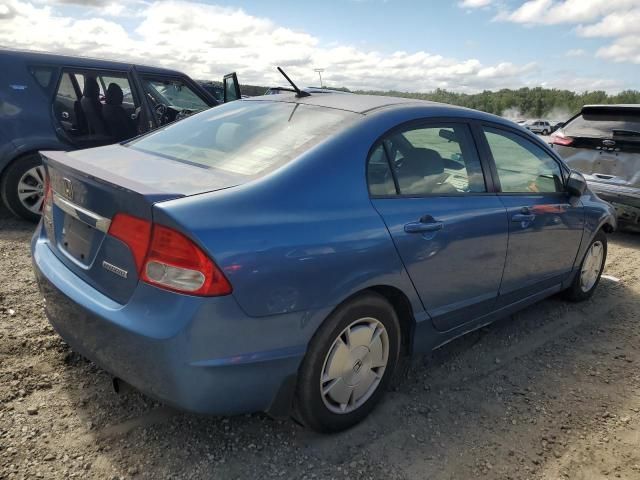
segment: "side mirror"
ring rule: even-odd
[[[234,72],[224,76],[223,81],[223,99],[225,103],[236,100],[241,98],[240,86],[238,82],[236,73]]]
[[[572,196],[578,197],[582,196],[587,188],[587,183],[583,175],[576,171],[571,171],[567,183],[566,188],[568,193]]]

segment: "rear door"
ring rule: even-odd
[[[565,172],[558,161],[542,148],[523,135],[511,129],[483,124],[480,142],[486,142],[487,154],[492,160],[492,166],[500,200],[506,208],[509,222],[509,239],[506,263],[500,291],[500,307],[562,283],[572,269],[582,237],[584,225],[584,209],[579,199],[570,197],[564,186]]]
[[[491,311],[495,305],[503,270],[507,246],[508,228],[505,208],[492,190],[491,179],[485,177],[469,127],[466,123],[446,121],[428,121],[408,125],[386,135],[374,148],[368,162],[368,183],[373,204],[387,225],[396,247],[420,297],[436,328],[443,331],[449,330]]]
[[[89,77],[95,78],[99,85],[101,106],[104,106],[106,90],[110,83],[115,83],[122,88],[124,96],[123,107],[127,113],[127,121],[131,121],[131,134],[141,133],[145,131],[145,125],[138,117],[140,101],[140,96],[134,87],[131,76],[128,72],[115,70],[64,68],[56,89],[54,100],[54,115],[57,123],[59,136],[78,148],[88,148],[116,143],[116,139],[107,134],[93,134],[89,133],[87,121],[81,106],[81,99],[83,94],[85,79]]]

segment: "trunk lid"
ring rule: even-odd
[[[50,247],[56,256],[71,270],[94,288],[121,304],[127,303],[138,282],[138,274],[133,254],[125,243],[107,234],[112,219],[118,213],[124,213],[147,220],[152,222],[152,207],[154,203],[232,186],[236,183],[207,169],[173,161],[117,145],[73,152],[41,152],[51,186],[51,200],[47,202],[43,214],[45,227]]]
[[[633,188],[640,188],[640,108],[636,105],[587,105],[559,131],[559,135],[571,143],[564,145],[553,145],[558,152],[571,167],[583,173],[589,181],[602,183],[612,187]]]

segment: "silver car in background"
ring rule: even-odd
[[[561,128],[552,135],[550,143],[570,167],[583,173],[592,191],[615,207],[621,225],[640,227],[640,105],[587,105]]]
[[[547,135],[552,131],[552,127],[549,121],[539,120],[531,121],[531,120],[524,123],[523,126],[527,129],[534,133],[538,134]]]

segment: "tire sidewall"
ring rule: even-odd
[[[398,318],[394,310],[384,297],[376,294],[367,294],[353,299],[333,312],[313,337],[300,370],[297,392],[297,411],[306,425],[316,430],[327,432],[343,430],[352,426],[364,419],[373,409],[389,385],[397,365],[400,352],[400,330]],[[320,380],[326,356],[334,341],[345,328],[356,320],[370,316],[383,323],[389,338],[389,353],[387,366],[378,387],[362,406],[350,413],[338,414],[329,410],[324,403],[321,395]]]
[[[10,212],[16,216],[32,222],[36,222],[40,220],[40,215],[35,214],[26,208],[19,199],[17,188],[19,180],[25,172],[32,168],[42,164],[42,162],[38,154],[30,154],[19,158],[10,163],[3,174],[0,184],[0,192],[3,202]]]

